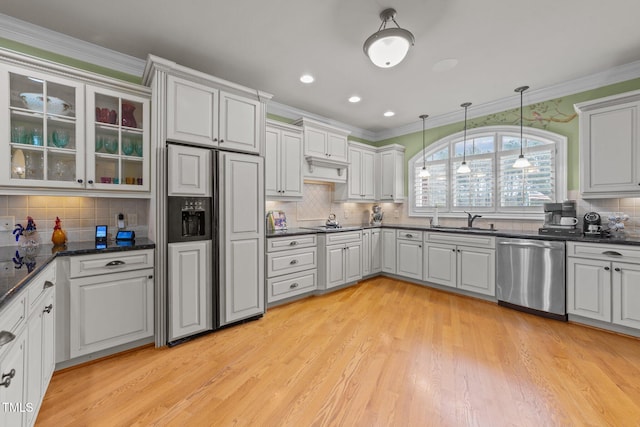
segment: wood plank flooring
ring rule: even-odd
[[[172,348],[145,348],[54,374],[37,421],[37,426],[175,426],[640,426],[640,340],[525,314],[489,303],[379,276],[333,294],[310,298],[269,310],[261,320],[223,330]]]

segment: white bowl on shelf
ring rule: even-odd
[[[59,98],[48,96],[47,99],[47,113],[57,115],[68,115],[73,113],[72,105],[65,101]],[[22,93],[19,95],[27,109],[39,112],[43,112],[44,108],[44,96],[40,93]]]

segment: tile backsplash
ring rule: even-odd
[[[93,241],[96,225],[108,225],[110,233],[114,233],[117,227],[116,218],[117,213],[123,213],[126,220],[129,214],[135,215],[136,225],[126,223],[127,228],[135,230],[137,236],[146,237],[148,233],[149,200],[145,199],[76,197],[50,196],[5,195],[0,197],[0,216],[15,216],[15,224],[26,226],[27,216],[31,216],[36,224],[41,243],[50,243],[51,235],[54,227],[56,215],[61,219],[63,229],[66,233],[68,241]],[[12,246],[16,244],[14,235],[10,232],[0,232],[0,246]]]
[[[286,213],[288,228],[296,228],[320,225],[324,224],[329,214],[334,212],[339,223],[343,225],[358,225],[369,222],[373,203],[345,203],[333,201],[333,184],[327,183],[316,183],[304,182],[304,199],[298,202],[266,201],[266,210],[281,210]],[[592,199],[588,200],[580,199],[578,191],[571,191],[568,196],[577,202],[577,217],[581,221],[585,213],[593,211],[597,212],[602,216],[603,225],[607,224],[607,217],[613,213],[620,212],[628,215],[629,219],[625,224],[625,231],[631,236],[640,237],[640,198],[604,199]],[[408,216],[408,203],[380,203],[384,216],[383,224],[429,225],[429,218]],[[499,230],[522,232],[536,232],[543,224],[543,220],[514,220],[479,218],[473,224],[482,227],[487,227],[492,223]],[[466,218],[448,218],[442,215],[439,221],[441,225],[450,226],[461,226],[466,225]]]

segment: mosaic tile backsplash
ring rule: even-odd
[[[56,216],[62,220],[62,228],[66,232],[68,241],[94,241],[95,225],[108,225],[110,233],[115,233],[117,225],[115,216],[119,213],[135,215],[137,225],[126,224],[127,228],[134,230],[139,237],[148,237],[149,200],[143,199],[98,198],[84,197],[33,196],[0,196],[0,216],[14,216],[16,224],[26,225],[28,215],[34,219],[42,243],[50,243]],[[0,232],[0,246],[12,246],[16,244],[14,235],[10,232]]]

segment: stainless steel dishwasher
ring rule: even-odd
[[[566,306],[565,260],[565,242],[533,239],[497,238],[497,263],[496,282],[498,303],[504,306],[559,320],[567,321]]]

